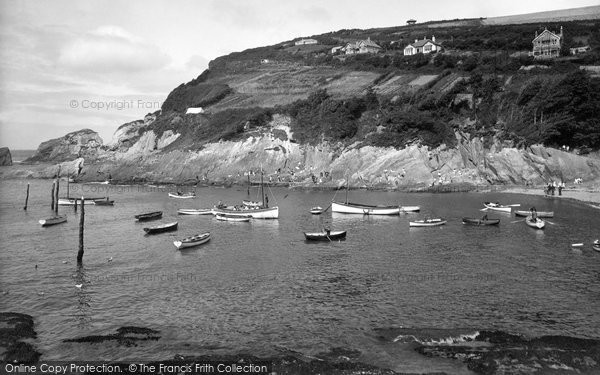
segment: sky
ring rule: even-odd
[[[0,5],[0,147],[7,146],[12,149],[36,149],[42,141],[63,136],[69,132],[87,128],[97,131],[105,143],[109,143],[114,132],[121,124],[142,118],[145,114],[156,111],[173,88],[196,77],[206,69],[209,61],[229,53],[342,29],[387,27],[404,25],[407,19],[414,18],[420,22],[460,18],[491,17],[599,5],[599,0],[506,0],[497,2],[430,0],[413,1],[397,0],[177,0],[61,0],[49,1],[27,0],[1,0]]]

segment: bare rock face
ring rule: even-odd
[[[143,120],[137,120],[121,125],[114,134],[112,141],[107,145],[111,151],[125,152],[139,140],[146,127],[156,120],[156,114],[147,114]]]
[[[0,148],[0,166],[11,166],[12,164],[12,159],[10,151],[8,147],[4,147]]]
[[[35,155],[30,158],[25,160],[24,163],[49,162],[59,163],[65,161],[71,161],[81,157],[86,158],[97,158],[103,142],[98,133],[89,129],[84,129],[78,131],[69,133],[63,137],[54,139],[41,143],[37,150]]]

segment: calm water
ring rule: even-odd
[[[413,351],[414,343],[380,339],[379,334],[400,329],[426,337],[436,338],[472,333],[480,329],[494,329],[534,336],[551,334],[593,338],[600,338],[600,254],[591,250],[591,240],[600,237],[600,211],[573,201],[512,194],[410,194],[350,191],[352,202],[420,205],[423,212],[395,217],[367,217],[336,214],[312,215],[307,210],[313,205],[327,206],[335,192],[309,192],[274,189],[270,203],[280,205],[280,220],[239,223],[218,222],[210,216],[176,216],[177,208],[207,208],[219,201],[235,203],[247,197],[245,188],[198,188],[195,200],[178,200],[167,197],[168,187],[71,185],[72,196],[108,196],[116,201],[114,207],[86,206],[84,271],[77,271],[78,219],[71,207],[59,207],[68,217],[68,223],[43,229],[36,221],[49,215],[50,181],[31,180],[30,210],[22,211],[27,181],[0,181],[0,290],[10,292],[1,296],[1,310],[28,313],[36,318],[37,344],[45,359],[166,359],[178,354],[233,354],[242,351],[260,356],[273,355],[289,349],[309,355],[339,347],[360,350],[361,361],[401,371],[440,371],[467,373],[463,365],[454,361],[426,358]],[[543,232],[534,230],[507,213],[488,213],[502,220],[499,227],[473,227],[461,225],[461,216],[481,217],[482,202],[488,200],[522,204],[522,209],[555,210],[555,217]],[[62,343],[63,339],[95,334],[109,334],[127,324],[159,329],[163,338],[134,347]],[[142,229],[147,223],[135,223],[134,214],[163,209],[163,222],[179,220],[179,231],[146,237]],[[308,244],[301,233],[324,227],[349,230],[346,242]],[[177,252],[172,242],[178,238],[207,231],[213,233],[209,244]],[[409,228],[408,220],[426,215],[446,217],[449,224],[435,228]],[[584,249],[571,249],[571,243],[586,242]]]

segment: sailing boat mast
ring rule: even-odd
[[[347,181],[346,186],[347,184],[346,191],[346,196],[345,203],[348,204],[348,196],[349,184],[349,180],[347,175]]]
[[[263,171],[261,168],[261,193],[262,205],[266,208],[268,208],[268,204],[265,201],[264,189],[263,180]]]

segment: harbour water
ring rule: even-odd
[[[172,358],[176,354],[232,354],[243,352],[266,357],[290,351],[308,356],[338,348],[356,351],[361,362],[402,372],[425,372],[470,373],[463,362],[422,356],[414,351],[415,344],[463,338],[483,330],[496,330],[534,337],[552,335],[600,339],[600,285],[599,281],[600,253],[592,251],[591,242],[600,236],[600,211],[581,202],[536,196],[486,193],[427,194],[363,191],[349,191],[351,201],[369,204],[420,205],[421,213],[387,217],[334,214],[312,215],[307,211],[313,206],[327,207],[336,192],[298,191],[281,188],[271,189],[270,204],[280,207],[280,219],[236,223],[216,221],[212,216],[177,216],[177,208],[206,208],[220,201],[235,204],[248,197],[246,187],[196,189],[196,199],[173,199],[166,195],[173,187],[96,185],[70,184],[70,196],[108,196],[116,201],[114,207],[86,206],[84,269],[77,270],[78,216],[70,206],[60,206],[59,211],[68,215],[68,223],[42,229],[37,220],[50,216],[50,180],[11,180],[0,182],[0,268],[1,310],[25,313],[34,316],[38,337],[35,343],[44,359],[117,360],[151,360]],[[501,218],[500,226],[476,227],[462,225],[461,217],[480,217],[483,201],[497,201],[556,212],[545,230],[533,230],[513,215],[488,211],[489,218]],[[134,345],[64,343],[64,339],[113,333],[122,326],[140,326],[160,330],[161,339]],[[141,229],[151,224],[134,222],[133,215],[158,210],[165,212],[160,222],[179,221],[179,231],[149,236]],[[305,243],[302,232],[324,228],[348,230],[345,242]],[[213,234],[209,244],[177,252],[172,241],[207,231]],[[409,220],[426,216],[447,218],[446,226],[430,228],[409,228]],[[32,185],[28,211],[22,210],[27,182]],[[576,249],[570,245],[581,241],[585,246]],[[251,198],[256,199],[256,190],[251,190]],[[67,193],[62,183],[61,196]],[[344,199],[340,191],[335,199]]]

